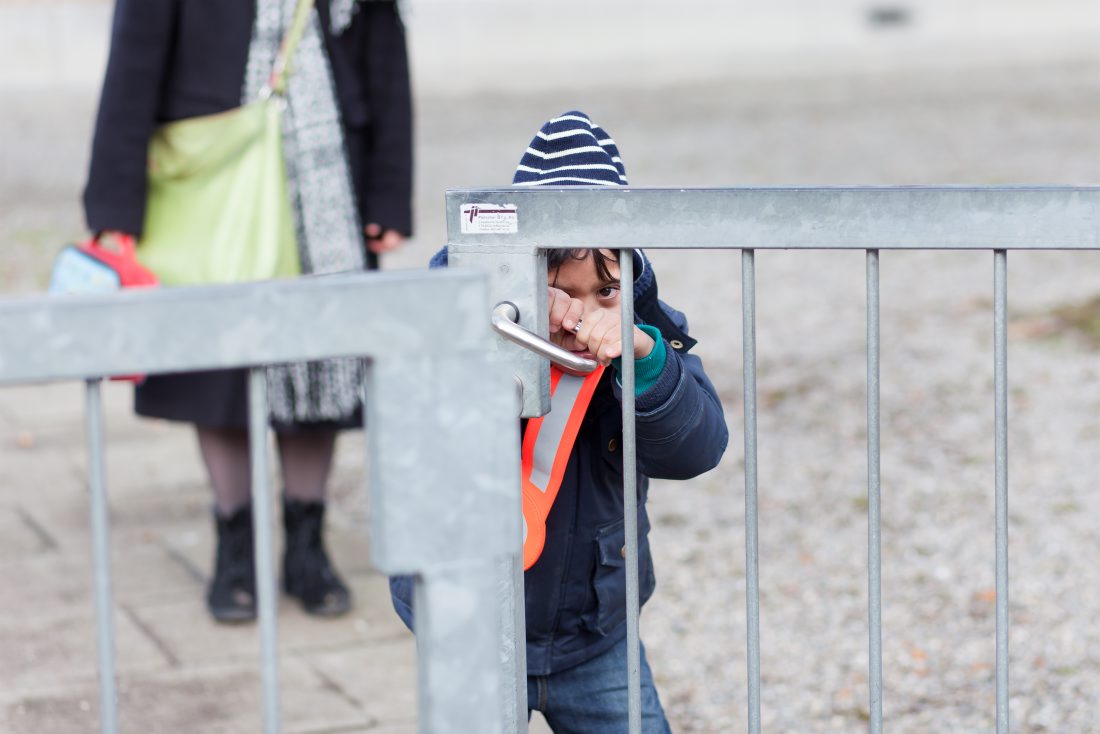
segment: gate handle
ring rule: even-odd
[[[518,308],[510,302],[504,301],[493,308],[491,320],[493,329],[503,337],[549,360],[563,369],[580,374],[588,374],[594,371],[598,365],[596,361],[582,358],[546,340],[522,327],[517,323],[519,316]]]

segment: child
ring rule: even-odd
[[[529,708],[541,711],[555,734],[627,731],[627,711],[625,530],[623,500],[621,390],[617,374],[621,360],[619,263],[611,250],[549,250],[550,339],[565,349],[607,365],[590,400],[546,521],[542,551],[524,575]],[[634,255],[636,325],[634,335],[638,493],[639,575],[642,604],[650,597],[656,584],[648,541],[649,523],[645,508],[649,477],[687,480],[716,466],[729,439],[721,406],[699,358],[687,353],[696,342],[687,335],[686,318],[657,299],[657,284],[647,258],[639,251]],[[518,185],[626,185],[625,171],[614,142],[582,112],[569,112],[544,124],[523,156],[512,183]],[[641,660],[643,731],[657,733],[670,731],[643,650]],[[412,627],[411,578],[392,579],[395,610]],[[432,262],[445,265],[445,249]]]

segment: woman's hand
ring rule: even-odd
[[[97,240],[100,246],[108,250],[116,252],[120,252],[122,248],[121,240],[125,238],[136,239],[133,235],[123,232],[115,230],[105,230],[99,234]]]
[[[389,229],[383,230],[379,224],[375,223],[370,223],[365,228],[368,248],[372,253],[380,254],[397,250],[405,243],[405,237],[401,233],[393,229]]]

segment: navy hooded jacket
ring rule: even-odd
[[[626,636],[626,576],[620,391],[613,370],[607,370],[593,397],[576,440],[557,497],[547,520],[545,547],[538,561],[524,575],[528,675],[549,675],[586,662],[611,648]],[[657,284],[648,260],[640,251],[635,254],[635,320],[658,327],[665,341],[666,363],[655,384],[636,398],[636,422],[638,481],[639,578],[642,604],[654,593],[655,577],[648,539],[649,522],[645,506],[650,478],[690,479],[717,466],[729,439],[721,404],[699,358],[687,352],[696,342],[688,336],[686,317],[657,299]],[[390,583],[395,610],[412,630],[413,578],[393,577]],[[432,264],[444,264],[445,256],[435,259]]]

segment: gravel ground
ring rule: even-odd
[[[586,110],[616,135],[633,182],[642,185],[1093,182],[1100,162],[1100,64],[1079,64],[953,73],[713,83],[692,87],[419,100],[418,239],[390,267],[418,266],[443,239],[442,189],[506,182],[522,147],[544,118],[573,106]],[[994,712],[992,255],[927,252],[882,255],[882,411],[884,706],[889,732],[969,732],[992,729]],[[761,615],[763,723],[768,732],[855,732],[867,730],[864,256],[845,252],[764,252],[757,254]],[[1097,540],[1100,386],[1095,346],[1062,309],[1094,298],[1099,253],[1012,253],[1010,259],[1011,712],[1015,732],[1096,733],[1100,677],[1100,570],[1091,562]],[[643,617],[643,635],[675,732],[743,731],[746,709],[740,259],[736,253],[653,253],[665,298],[690,314],[701,353],[725,400],[732,441],[721,467],[697,481],[654,485],[650,500],[659,586]],[[80,232],[78,198],[94,95],[82,90],[6,93],[0,132],[0,291],[22,293],[40,288],[57,246]]]

